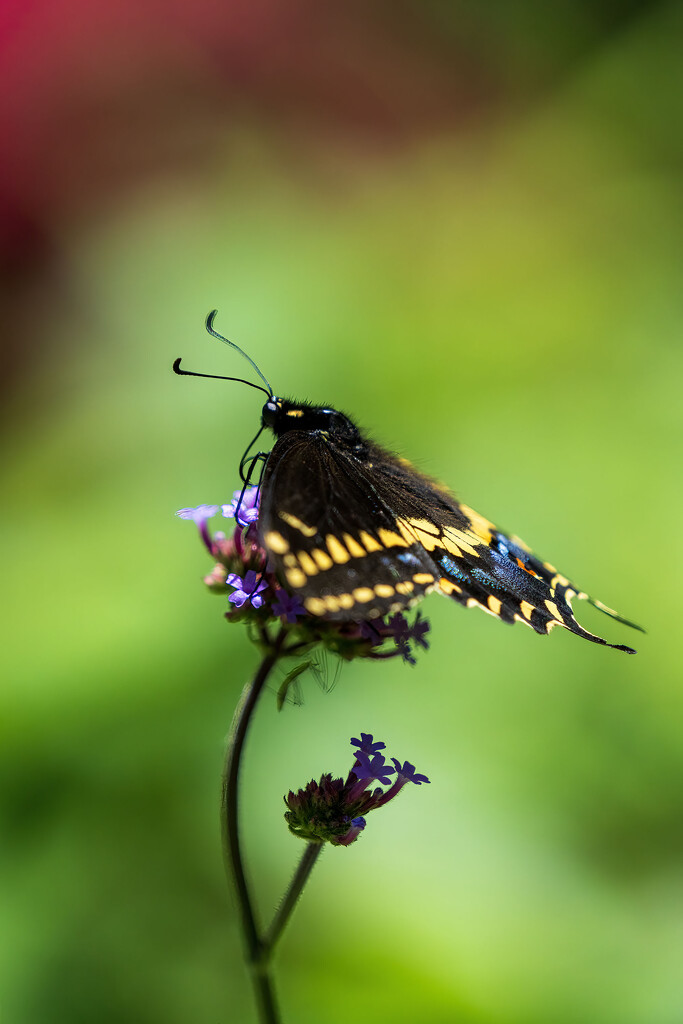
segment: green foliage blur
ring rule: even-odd
[[[578,604],[578,619],[603,636],[639,649],[631,658],[556,630],[546,639],[432,596],[422,608],[432,622],[432,649],[416,665],[353,663],[329,687],[303,676],[300,701],[276,713],[277,678],[261,704],[248,745],[243,790],[250,874],[267,919],[304,848],[286,831],[282,795],[326,771],[342,774],[350,767],[349,737],[368,730],[433,780],[377,813],[353,848],[325,850],[279,952],[276,974],[285,1020],[308,1024],[366,1021],[490,1024],[678,1024],[682,1018],[683,705],[680,668],[681,344],[680,236],[675,8],[659,7],[627,31],[615,31],[557,87],[505,114],[458,130],[434,129],[384,153],[366,153],[337,138],[283,147],[256,116],[229,123],[208,166],[171,169],[59,223],[60,300],[51,306],[54,282],[28,308],[50,345],[30,356],[5,407],[3,570],[4,684],[0,698],[3,780],[1,1006],[7,1024],[233,1024],[255,1020],[235,916],[222,871],[217,807],[224,741],[236,700],[257,659],[242,628],[225,624],[223,601],[205,591],[200,578],[212,568],[192,525],[173,516],[179,507],[231,500],[240,455],[258,427],[261,397],[241,385],[179,378],[170,373],[175,357],[199,372],[250,376],[249,365],[203,332],[204,315],[218,306],[216,326],[253,356],[279,394],[333,404],[351,414],[372,435],[449,484],[462,499],[526,541],[589,592],[649,629],[643,637]]]

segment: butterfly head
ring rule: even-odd
[[[328,407],[316,406],[303,402],[297,402],[272,396],[262,408],[262,424],[271,430],[278,437],[289,431],[319,432],[325,434],[333,435],[337,441],[345,441],[349,443],[357,443],[360,438],[360,434],[357,428],[343,413]]]

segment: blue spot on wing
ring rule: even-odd
[[[420,567],[422,564],[419,558],[415,555],[408,552],[404,552],[397,555],[397,560],[410,567]]]
[[[484,571],[478,568],[474,567],[470,571],[473,578],[490,589],[499,590],[504,590],[504,588],[500,582]]]
[[[463,572],[455,561],[449,555],[442,555],[438,560],[441,567],[448,576],[466,583],[470,582],[469,577]]]

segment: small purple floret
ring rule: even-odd
[[[418,616],[411,627],[403,613],[397,613],[388,620],[388,625],[398,650],[404,660],[410,664],[415,664],[416,660],[411,650],[411,641],[419,646],[428,649],[428,643],[425,638],[430,628],[429,623]]]
[[[263,604],[264,599],[262,593],[268,586],[267,582],[263,579],[261,574],[257,574],[254,570],[248,570],[243,578],[233,573],[227,575],[226,583],[236,588],[227,600],[239,609],[248,601],[254,609],[260,608]]]
[[[203,504],[195,508],[186,508],[179,510],[175,513],[179,518],[187,520],[192,520],[198,525],[215,516],[220,506],[216,505]]]
[[[350,741],[353,746],[357,746],[360,752],[370,756],[385,748],[386,744],[379,741],[375,742],[372,734],[366,734],[361,732],[361,739],[353,738]]]
[[[384,638],[378,628],[371,621],[364,621],[360,623],[360,634],[362,638],[369,641],[374,645],[380,644]]]
[[[377,752],[371,757],[359,750],[356,756],[357,761],[352,770],[360,782],[367,782],[375,780],[381,784],[386,785],[390,783],[390,776],[396,773],[396,768],[390,768],[386,763],[385,756]]]
[[[202,540],[208,551],[212,553],[212,544],[207,525],[208,520],[217,514],[219,506],[215,505],[203,504],[195,508],[185,508],[176,512],[176,515],[182,519],[190,520],[194,521],[198,528]]]
[[[238,525],[245,526],[249,525],[257,520],[259,512],[258,506],[259,502],[259,487],[255,486],[246,489],[240,503],[241,491],[235,491],[233,495],[233,501],[227,504],[221,506],[222,515],[226,518],[236,518]]]
[[[424,783],[428,783],[431,781],[424,775],[420,774],[416,774],[415,766],[406,760],[402,765],[397,759],[392,757],[398,778],[415,783],[417,785]]]
[[[276,595],[271,607],[274,614],[278,616],[284,617],[287,623],[292,624],[296,622],[297,617],[304,616],[307,614],[305,609],[299,598],[282,589],[276,591]]]
[[[364,817],[360,816],[351,820],[349,831],[344,836],[332,840],[333,845],[342,846],[348,846],[355,841],[360,833],[366,826],[366,822]]]
[[[430,629],[430,625],[428,621],[422,619],[418,616],[412,628],[413,641],[426,650],[429,649],[429,643],[425,638]]]

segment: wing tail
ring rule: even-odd
[[[608,616],[617,621],[643,633],[647,632],[643,627],[624,617],[598,600],[594,599],[587,595],[579,594],[578,597],[585,597],[589,603]]]

